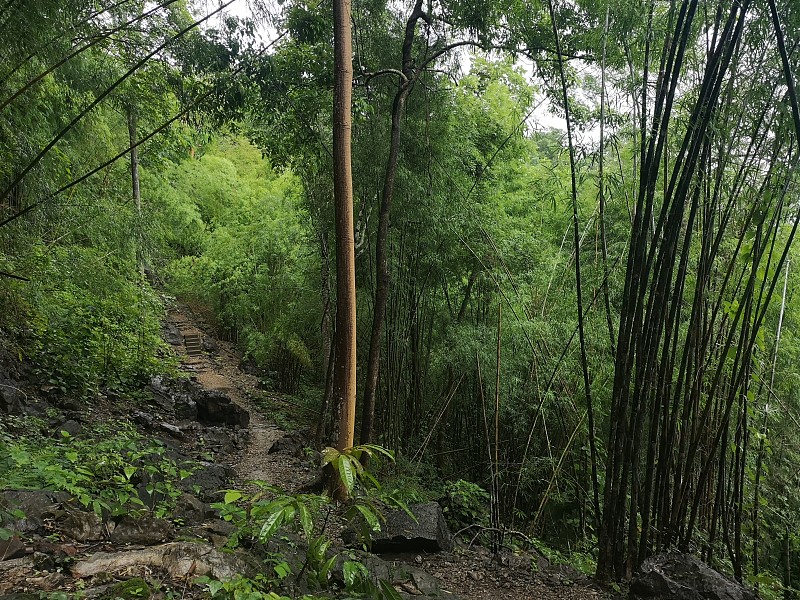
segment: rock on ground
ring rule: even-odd
[[[370,550],[375,553],[400,552],[429,552],[450,551],[454,545],[441,508],[437,502],[429,502],[409,506],[417,521],[402,510],[389,510],[385,512],[385,521],[381,527],[381,531],[370,535],[371,539]]]
[[[0,492],[0,507],[10,511],[15,509],[21,510],[25,517],[11,519],[3,524],[5,528],[22,533],[34,531],[41,527],[45,519],[60,517],[63,513],[62,504],[70,498],[69,494],[44,490],[8,490]]]
[[[116,525],[110,535],[110,541],[115,544],[153,545],[173,538],[175,533],[173,525],[167,520],[157,518],[149,514],[145,514],[138,518],[125,515]]]
[[[737,582],[714,570],[693,556],[679,553],[667,553],[654,556],[645,561],[631,583],[629,600],[757,600],[757,596]]]
[[[288,454],[299,458],[303,458],[303,451],[306,446],[310,445],[308,440],[309,436],[309,432],[306,430],[302,431],[296,431],[287,433],[275,441],[270,448],[268,454]]]
[[[61,525],[63,533],[74,540],[81,542],[92,542],[104,539],[107,533],[107,529],[100,516],[93,512],[81,511],[69,511],[63,521]]]

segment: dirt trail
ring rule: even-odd
[[[196,356],[187,356],[183,347],[178,348],[183,370],[192,373],[198,383],[207,389],[225,392],[234,402],[250,412],[249,436],[246,447],[231,463],[237,474],[237,485],[244,487],[251,480],[260,480],[289,491],[294,490],[309,478],[308,469],[302,465],[298,459],[284,454],[268,454],[272,445],[286,433],[267,419],[263,412],[252,399],[260,393],[258,378],[239,369],[240,362],[233,344],[214,338],[209,327],[187,307],[181,306],[168,312],[167,322],[178,328],[183,336],[196,334],[214,349],[211,353],[204,352]]]
[[[286,433],[269,420],[252,399],[260,394],[257,378],[242,371],[233,344],[215,339],[206,325],[184,305],[169,313],[167,321],[179,329],[183,335],[199,334],[214,350],[190,357],[180,348],[183,369],[192,373],[198,382],[209,390],[224,391],[235,402],[250,412],[249,440],[246,446],[232,464],[237,473],[238,485],[245,486],[246,482],[257,479],[291,492],[308,481],[313,473],[298,459],[284,453],[268,454],[270,447]],[[442,589],[451,591],[466,600],[597,600],[608,597],[587,579],[569,567],[553,565],[547,572],[533,573],[529,557],[513,556],[499,565],[485,549],[475,548],[449,553],[399,556],[389,559],[419,565],[440,580]]]

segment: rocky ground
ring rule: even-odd
[[[182,369],[191,376],[188,380],[155,379],[146,391],[145,400],[134,408],[110,398],[96,414],[109,420],[131,418],[143,432],[162,440],[174,460],[198,465],[193,475],[181,481],[176,511],[167,518],[120,516],[102,518],[86,510],[66,493],[5,490],[0,492],[1,505],[21,508],[25,515],[2,525],[20,534],[0,544],[0,598],[39,598],[42,592],[75,592],[86,598],[138,598],[197,597],[204,591],[193,582],[201,574],[224,580],[238,573],[252,576],[263,569],[263,551],[289,552],[298,545],[289,537],[280,546],[233,552],[224,549],[234,528],[209,505],[222,499],[221,489],[255,491],[252,480],[260,480],[291,493],[304,488],[317,475],[317,458],[302,451],[309,442],[301,431],[286,432],[278,426],[277,407],[293,408],[290,400],[264,391],[255,375],[245,372],[232,345],[213,338],[210,329],[184,306],[171,312],[165,327],[165,338],[180,356]],[[389,580],[403,597],[425,598],[581,600],[606,596],[589,579],[566,565],[552,565],[536,553],[495,557],[482,548],[457,544],[445,551],[405,548],[398,554],[362,557],[371,570]],[[52,427],[81,430],[80,415],[66,411]],[[335,510],[325,522],[335,542],[339,542],[342,518]],[[8,393],[0,410],[15,410],[30,400]],[[295,556],[294,573],[306,567],[300,558]],[[138,481],[140,493],[146,495],[149,481]],[[334,570],[334,577],[341,577],[341,561]],[[200,352],[190,346],[199,341]]]

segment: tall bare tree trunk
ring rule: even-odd
[[[333,0],[334,22],[334,41],[335,63],[333,122],[334,176],[334,189],[336,232],[336,258],[337,280],[336,347],[333,382],[333,397],[338,416],[338,434],[337,449],[343,451],[353,445],[356,401],[356,313],[355,250],[353,216],[353,194],[351,160],[351,133],[352,69],[352,41],[350,24],[351,0]],[[342,498],[346,496],[346,490],[340,484],[334,487],[336,497]]]
[[[130,156],[130,164],[132,187],[132,194],[136,211],[137,218],[139,222],[137,226],[137,246],[136,250],[138,267],[141,275],[144,276],[144,264],[141,229],[142,209],[139,172],[138,141],[138,121],[135,109],[129,105],[126,109],[127,115],[127,122],[131,147]]]
[[[569,106],[569,99],[567,83],[564,71],[563,59],[557,22],[552,0],[549,0],[548,4],[552,25],[558,63],[562,97],[564,104],[570,166],[573,233],[575,256],[576,301],[581,361],[588,421],[588,436],[590,448],[594,521],[597,526],[600,520],[599,486],[597,468],[598,461],[595,436],[594,409],[591,393],[591,383],[588,368],[587,348],[584,321],[580,249],[580,231],[578,207],[578,188],[576,175],[577,171]]]
[[[380,349],[383,330],[385,322],[390,280],[388,261],[388,239],[391,210],[400,153],[400,140],[402,117],[405,111],[405,104],[419,70],[415,69],[412,49],[417,20],[427,18],[422,9],[422,0],[416,0],[414,9],[406,24],[405,35],[402,50],[402,68],[399,86],[393,102],[390,144],[383,185],[376,243],[376,282],[373,318],[370,340],[364,396],[360,437],[361,444],[373,442],[374,414],[380,367]]]

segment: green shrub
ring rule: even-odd
[[[225,520],[235,525],[235,530],[228,543],[231,548],[245,540],[265,544],[283,530],[300,535],[305,546],[305,558],[297,573],[292,570],[290,557],[275,553],[271,554],[266,561],[270,566],[254,578],[237,577],[228,581],[218,581],[203,576],[194,582],[204,586],[215,600],[246,598],[254,600],[284,600],[277,592],[290,577],[298,581],[302,580],[309,590],[325,590],[331,587],[333,570],[339,557],[331,552],[331,541],[326,534],[327,512],[321,526],[319,519],[323,514],[322,509],[332,510],[328,496],[303,494],[289,495],[272,486],[256,481],[261,490],[253,496],[237,490],[227,490],[222,502],[213,505]],[[359,460],[365,453],[375,459],[381,456],[394,460],[392,453],[378,446],[362,445],[341,452],[329,447],[323,454],[323,463],[330,466],[339,476],[341,484],[349,493],[345,514],[351,521],[359,516],[369,528],[379,530],[382,517],[378,507],[386,502],[408,510],[403,504],[382,493],[380,484],[363,466]],[[345,589],[351,596],[373,598],[377,600],[399,600],[400,596],[387,581],[373,582],[365,566],[356,560],[344,560],[342,573]],[[308,600],[314,596],[302,596]]]
[[[476,484],[460,479],[445,484],[445,506],[443,510],[449,525],[454,532],[471,525],[487,526],[489,522],[489,504],[490,496],[488,492]]]
[[[13,436],[8,434],[9,424],[0,427],[0,479],[5,487],[24,489],[47,489],[67,492],[84,506],[100,514],[122,515],[134,510],[153,509],[158,516],[168,515],[180,493],[176,483],[191,474],[193,466],[189,464],[179,464],[166,456],[166,448],[160,443],[142,438],[132,427],[125,425],[99,426],[86,435],[73,436],[64,431],[56,439],[40,434],[45,424],[31,418],[21,418],[10,424],[16,430]],[[147,507],[138,495],[136,482],[143,478],[148,481],[148,492],[162,499]]]
[[[126,263],[112,261],[98,265],[98,250],[72,247],[53,251],[42,264],[42,281],[32,286],[27,292],[32,307],[27,352],[41,378],[44,387],[62,396],[88,399],[106,387],[120,391],[137,388],[141,381],[163,367],[157,357],[163,344],[160,338],[160,319],[163,309],[160,299],[149,285],[139,279],[138,273]],[[120,274],[130,270],[130,278]]]

